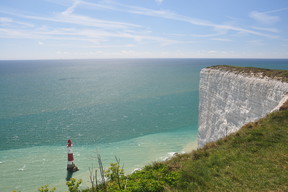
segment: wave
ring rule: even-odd
[[[25,163],[23,166],[23,167],[18,169],[18,171],[24,171],[26,167]]]

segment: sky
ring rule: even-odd
[[[288,0],[0,0],[0,60],[39,59],[86,59],[109,58],[288,58]]]

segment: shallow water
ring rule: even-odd
[[[107,167],[110,163],[115,162],[115,156],[120,159],[124,166],[125,173],[130,173],[134,170],[142,167],[148,163],[155,161],[163,160],[176,152],[191,151],[197,144],[192,142],[196,139],[195,132],[186,130],[181,130],[176,132],[158,133],[112,143],[101,144],[97,145],[77,146],[73,147],[75,163],[81,170],[73,174],[73,177],[83,179],[82,189],[90,186],[89,179],[89,168],[98,168],[98,164],[96,159],[97,153],[101,155],[104,166]],[[1,161],[1,178],[0,183],[1,187],[1,191],[9,191],[13,189],[24,191],[37,191],[37,188],[43,185],[55,186],[59,190],[66,190],[65,182],[66,175],[67,151],[65,146],[39,146],[35,147],[0,151]],[[173,142],[173,146],[169,145]]]

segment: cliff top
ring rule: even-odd
[[[236,66],[222,65],[218,65],[216,66],[206,67],[210,69],[215,69],[229,71],[238,74],[245,74],[252,75],[256,77],[263,78],[267,77],[273,79],[282,81],[288,83],[288,70],[278,70],[252,67],[242,67]]]

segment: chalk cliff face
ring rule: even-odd
[[[273,110],[282,102],[285,96],[287,99],[288,89],[288,83],[266,77],[259,77],[259,74],[257,75],[242,73],[236,73],[228,70],[211,67],[213,68],[206,68],[201,70],[200,77],[199,110],[198,146],[199,147],[203,147],[206,143],[217,140],[227,135],[240,129],[245,124],[265,116],[265,115]]]

